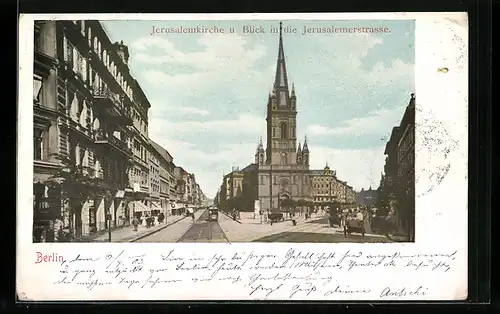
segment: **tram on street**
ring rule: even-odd
[[[218,221],[218,208],[214,206],[210,207],[209,206],[208,213],[208,220],[211,221]]]

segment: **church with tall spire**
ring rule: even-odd
[[[282,26],[280,21],[278,51],[275,76],[271,91],[268,96],[267,103],[267,113],[266,120],[267,130],[265,147],[261,137],[257,148],[255,162],[255,173],[258,183],[256,199],[260,200],[262,209],[273,209],[278,208],[280,200],[287,199],[306,199],[310,196],[309,163],[309,150],[306,137],[303,141],[303,145],[298,143],[297,132],[298,128],[297,121],[298,110],[297,105],[297,98],[294,84],[289,85],[286,63]]]
[[[260,137],[256,148],[254,162],[241,170],[234,171],[224,176],[223,181],[228,183],[221,187],[223,198],[227,200],[235,197],[235,189],[239,187],[240,194],[243,198],[245,203],[244,208],[254,208],[255,202],[259,203],[260,209],[272,211],[278,210],[282,201],[288,199],[313,201],[317,198],[312,187],[316,176],[314,171],[310,170],[310,154],[307,136],[301,141],[297,138],[298,130],[297,118],[298,108],[297,97],[294,84],[289,85],[286,63],[283,35],[283,26],[280,21],[277,62],[273,85],[267,97],[266,132],[265,141]],[[338,184],[346,184],[344,181]]]

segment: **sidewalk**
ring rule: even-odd
[[[168,216],[165,222],[161,224],[157,224],[153,227],[148,228],[142,225],[138,226],[138,231],[134,231],[133,226],[129,226],[121,227],[111,231],[111,238],[112,242],[130,242],[137,238],[145,236],[167,227],[187,217],[183,215],[178,216]],[[108,242],[109,236],[108,232],[103,233],[94,237],[89,237],[82,241],[84,242]]]
[[[322,234],[341,234],[343,237],[343,228],[339,227],[329,227],[328,223],[319,222],[324,219],[329,216],[325,214],[321,215],[314,214],[310,219],[305,220],[304,216],[300,217],[294,217],[297,223],[294,227],[290,219],[282,222],[273,223],[272,227],[269,223],[264,222],[260,223],[260,216],[253,219],[253,215],[244,218],[242,214],[241,224],[234,221],[226,216],[220,216],[219,220],[219,224],[224,231],[226,235],[231,242],[249,242],[257,240],[264,237],[285,232],[321,233]],[[385,236],[367,233],[366,236],[386,238]]]
[[[241,223],[236,222],[224,215],[219,216],[219,224],[225,233],[230,242],[249,242],[271,235],[289,231],[298,232],[310,232],[335,233],[334,228],[328,228],[326,224],[322,224],[308,223],[308,222],[322,219],[326,216],[314,216],[307,220],[303,217],[294,217],[298,225],[294,226],[291,220],[287,220],[271,224],[268,222],[260,221],[260,217],[256,216],[253,220],[253,212],[248,215],[241,214]]]

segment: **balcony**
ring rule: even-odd
[[[116,106],[114,105],[119,106],[121,101],[119,95],[111,91],[110,89],[106,88],[94,88],[93,91],[94,102],[98,105],[106,109],[111,109],[115,107]]]
[[[124,104],[124,100],[123,97],[106,87],[101,88],[93,88],[93,95],[95,104],[106,112],[110,118],[115,119],[116,123],[122,125],[133,125],[133,119],[132,121],[130,106]]]
[[[96,133],[95,138],[95,144],[107,145],[111,148],[118,152],[123,154],[129,157],[133,157],[131,150],[130,150],[125,142],[111,135],[109,135],[102,131]]]

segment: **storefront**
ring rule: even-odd
[[[52,188],[40,182],[33,183],[33,242],[54,242],[53,226],[55,218],[61,218],[61,197],[60,190],[56,188]]]

